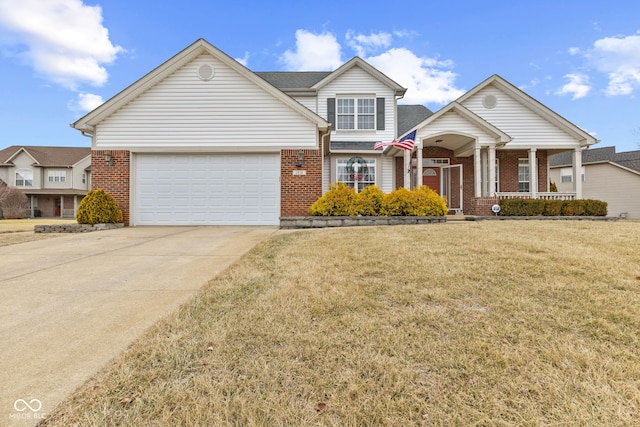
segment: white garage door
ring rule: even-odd
[[[136,156],[135,173],[135,203],[134,224],[142,225],[277,225],[279,221],[280,189],[279,179],[280,171],[280,154],[178,154],[174,155],[156,154],[141,154]]]

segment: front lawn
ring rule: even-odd
[[[197,297],[153,328],[47,417],[43,425],[301,426],[308,425],[354,426],[553,425],[610,426],[635,425],[640,407],[640,222],[487,221],[436,225],[312,230],[281,234],[260,245],[209,284]]]

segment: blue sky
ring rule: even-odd
[[[498,74],[602,141],[596,147],[616,145],[618,151],[640,150],[640,4],[637,0],[435,1],[326,1],[282,0],[276,2],[183,0],[179,2],[127,0],[0,0],[0,149],[10,145],[90,146],[89,140],[68,125],[114,95],[199,38],[203,38],[255,71],[332,70],[357,54],[409,89],[403,103],[424,104],[435,111],[492,75]]]

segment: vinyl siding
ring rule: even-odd
[[[316,125],[293,109],[209,54],[200,56],[187,64],[118,111],[98,124],[94,149],[116,148],[143,151],[178,150],[183,151],[209,149],[213,151],[277,151],[283,148],[317,148],[317,132]],[[215,75],[210,81],[201,81],[197,76],[198,67],[204,64],[211,64],[215,69]]]
[[[395,158],[391,157],[381,157],[380,161],[379,161],[381,173],[381,182],[377,184],[384,193],[389,193],[393,191],[394,187],[394,170]]]
[[[473,96],[462,103],[465,107],[492,124],[513,138],[507,145],[506,149],[526,149],[532,147],[543,148],[568,148],[580,146],[578,141],[527,107],[490,84]],[[483,98],[490,94],[497,98],[497,105],[492,110],[483,106]]]
[[[338,96],[361,95],[366,95],[376,98],[385,97],[385,130],[345,131],[340,131],[332,130],[331,140],[336,141],[373,141],[373,142],[390,140],[394,139],[395,135],[396,124],[394,107],[395,103],[394,94],[393,90],[360,68],[356,66],[344,72],[341,76],[320,89],[318,95],[318,114],[327,120],[327,98],[334,98]]]
[[[640,175],[631,172],[610,164],[595,164],[591,165],[585,165],[585,180],[583,183],[583,198],[602,200],[608,202],[608,216],[618,216],[624,212],[628,213],[628,219],[640,219]]]

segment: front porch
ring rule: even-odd
[[[489,146],[481,146],[471,141],[472,146],[466,145],[466,151],[448,149],[444,144],[419,146],[409,159],[410,168],[406,168],[410,188],[420,185],[426,185],[435,190],[446,199],[450,212],[471,215],[492,215],[491,207],[503,198],[520,198],[554,200],[573,200],[582,198],[582,182],[574,182],[574,192],[550,192],[548,156],[551,150],[532,148],[524,150],[497,148],[493,145]],[[574,164],[581,164],[581,149],[573,149]],[[444,143],[445,139],[441,134],[437,140]]]

